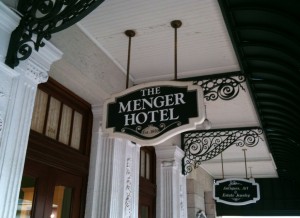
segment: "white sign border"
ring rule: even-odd
[[[161,81],[157,82],[152,82],[140,84],[129,88],[119,93],[114,94],[108,99],[104,102],[103,109],[103,120],[102,125],[103,131],[107,132],[110,137],[124,138],[135,142],[141,145],[156,145],[161,143],[172,137],[185,131],[188,131],[196,129],[196,126],[204,122],[205,118],[204,97],[202,88],[198,85],[194,85],[193,82],[169,81]],[[107,112],[108,104],[116,102],[116,98],[121,97],[135,91],[150,87],[154,87],[159,86],[182,87],[186,87],[188,91],[197,90],[198,110],[198,117],[189,119],[189,123],[178,127],[171,130],[167,132],[156,138],[150,139],[139,139],[133,136],[124,133],[118,132],[114,132],[114,128],[106,128],[107,118]]]
[[[259,184],[254,181],[254,179],[250,179],[232,178],[228,178],[230,179],[226,179],[220,180],[214,183],[213,190],[213,198],[218,202],[223,203],[229,205],[238,206],[247,205],[252,203],[256,203],[259,199],[260,201],[260,189]],[[218,184],[226,182],[229,181],[241,181],[245,182],[250,183],[255,186],[257,186],[257,197],[252,200],[247,201],[243,202],[237,202],[237,203],[225,201],[216,196],[215,189],[216,185],[220,185]]]

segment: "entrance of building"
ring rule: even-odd
[[[64,218],[74,218],[79,217],[81,205],[80,205],[82,181],[82,178],[46,165],[29,160],[26,161],[20,192],[18,208],[17,217],[22,218],[33,217]]]
[[[50,78],[46,84],[40,85],[36,97],[30,132],[23,176],[20,190],[19,199],[16,217],[21,218],[79,218],[84,217],[84,211],[89,162],[89,153],[91,138],[92,119],[91,106],[86,102]]]
[[[154,147],[141,147],[140,154],[140,164],[139,197],[139,218],[155,218],[156,212],[156,158],[155,151]]]

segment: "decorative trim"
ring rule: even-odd
[[[4,97],[6,95],[2,86],[0,86],[0,97]]]
[[[42,83],[47,82],[47,81],[49,77],[47,72],[40,68],[36,65],[28,61],[26,64],[25,75],[33,81],[38,84]]]
[[[4,64],[6,55],[10,37],[11,33],[17,26],[19,22],[20,18],[9,8],[2,2],[4,1],[0,1],[0,29],[1,35],[0,54],[0,60],[2,64],[3,62]]]
[[[6,77],[5,73],[2,71],[1,70],[2,75],[0,76],[1,81],[0,86],[0,103],[1,101],[0,108],[0,139],[1,139],[3,127],[4,125],[4,118],[6,115],[6,113],[9,101],[9,94],[11,83],[8,78],[12,79],[9,77],[11,76]]]
[[[240,72],[233,72],[231,73],[227,73],[208,76],[199,77],[192,79],[194,84],[200,85],[203,89],[204,97],[207,101],[214,101],[218,99],[219,98],[223,100],[231,100],[236,97],[239,93],[240,89],[244,91],[246,91],[243,85],[242,85],[246,80],[245,76]]]
[[[0,138],[1,138],[3,127],[4,124],[2,123],[4,123],[1,112],[0,113]]]
[[[203,130],[201,131],[195,131],[187,132],[182,134],[182,147],[185,153],[183,160],[183,174],[186,175],[194,169],[198,168],[201,162],[209,160],[215,157],[232,145],[235,145],[239,147],[253,147],[257,145],[260,139],[263,140],[261,136],[263,132],[262,128],[254,127],[249,128],[237,129],[227,129],[208,131]]]
[[[132,214],[132,205],[131,207],[132,201],[132,183],[131,172],[132,162],[131,158],[127,158],[126,165],[125,178],[126,176],[125,185],[125,196],[126,194],[125,203],[125,217],[128,218],[126,217],[130,218]]]
[[[176,164],[175,160],[170,160],[168,161],[162,161],[162,167],[172,167],[176,166]]]
[[[18,4],[18,10],[21,15],[21,20],[17,28],[12,32],[8,49],[5,63],[12,68],[16,67],[20,61],[25,60],[32,54],[33,49],[37,50],[45,45],[44,39],[49,40],[52,34],[58,32],[67,28],[79,21],[101,4],[105,0],[91,0],[69,1],[41,0],[20,0]]]
[[[155,146],[156,154],[157,159],[161,159],[163,163],[163,161],[172,161],[179,162],[184,156],[184,151],[179,147],[175,145],[169,146],[165,146],[165,145],[163,146]]]
[[[183,187],[181,184],[179,187],[179,199],[180,203],[179,201],[180,209],[180,217],[183,218],[184,216],[184,200]]]

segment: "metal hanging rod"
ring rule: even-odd
[[[177,80],[177,29],[181,27],[182,26],[182,22],[179,20],[174,20],[171,22],[171,26],[174,28],[175,32],[174,48],[174,62],[175,68],[174,75],[175,73],[174,77],[174,80]]]
[[[206,105],[204,105],[205,117],[205,121],[204,119],[203,125],[204,129],[208,130],[211,129],[212,125],[212,123],[208,120],[207,115]]]
[[[223,154],[222,153],[224,152],[221,152],[221,156],[222,170],[222,179],[224,179],[224,172],[223,159]]]
[[[124,32],[127,37],[129,38],[128,49],[128,53],[127,68],[126,83],[126,90],[129,86],[129,76],[130,66],[130,62],[131,46],[131,38],[135,36],[135,31],[131,30],[127,30]]]
[[[244,157],[245,167],[246,179],[248,179],[247,168],[246,154],[247,149],[242,149],[244,153]]]
[[[250,173],[250,178],[253,178],[252,171],[252,167],[249,167]]]

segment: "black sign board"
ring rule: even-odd
[[[214,191],[214,199],[218,202],[219,202],[230,205],[235,205],[237,206],[242,205],[246,205],[252,203],[254,203],[260,199],[260,195],[259,186],[254,180],[240,179],[226,179],[224,180],[220,180],[215,183],[214,186],[213,193]]]
[[[171,137],[184,131],[195,129],[197,124],[201,124],[204,120],[204,107],[202,90],[200,86],[194,85],[190,82],[156,82],[139,85],[130,88],[114,96],[104,103],[104,117],[103,128],[113,136],[126,138],[144,145],[147,144],[155,145]]]

